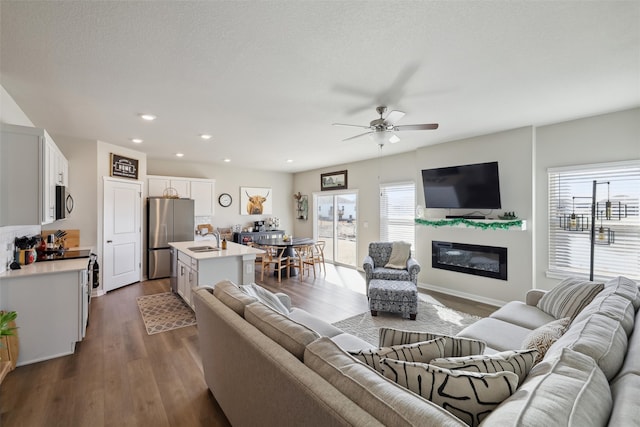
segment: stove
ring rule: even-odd
[[[36,262],[51,261],[71,259],[85,258],[89,258],[91,251],[89,250],[63,250],[65,251],[45,252],[37,251],[37,257]]]

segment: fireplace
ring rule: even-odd
[[[507,280],[507,248],[437,241],[432,241],[432,267],[441,269],[482,276],[503,280]]]

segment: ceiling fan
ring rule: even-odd
[[[381,117],[370,122],[368,126],[348,124],[338,123],[332,123],[336,126],[346,126],[363,128],[369,130],[367,132],[351,137],[344,139],[343,141],[351,140],[366,135],[370,135],[381,147],[385,142],[395,143],[401,140],[393,132],[411,130],[432,130],[437,129],[439,125],[437,123],[431,124],[397,125],[396,124],[406,113],[396,110],[390,111],[385,118],[383,116],[388,108],[385,106],[379,106],[375,109]]]

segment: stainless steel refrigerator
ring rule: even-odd
[[[148,245],[147,264],[147,278],[153,279],[169,277],[171,272],[171,257],[168,242],[187,241],[194,241],[194,199],[174,199],[150,197],[147,201],[147,241]]]

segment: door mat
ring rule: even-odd
[[[148,335],[151,335],[197,324],[195,314],[189,306],[184,302],[180,296],[171,292],[141,296],[137,298],[137,303]]]
[[[384,327],[405,330],[437,333],[447,335],[455,335],[467,326],[480,319],[479,317],[457,311],[441,305],[422,301],[418,301],[418,312],[415,320],[409,320],[396,313],[379,312],[377,316],[371,316],[370,310],[332,324],[345,332],[356,336],[376,346],[378,346],[379,328]]]

